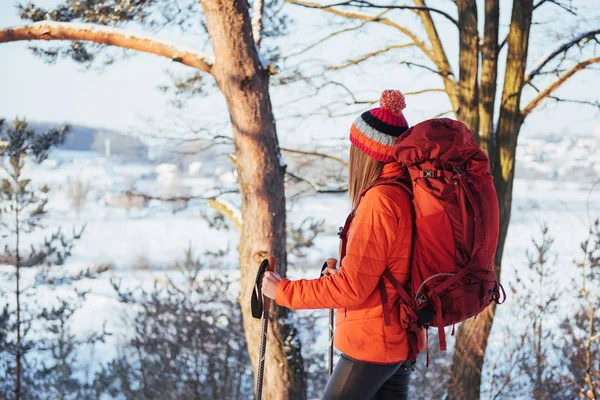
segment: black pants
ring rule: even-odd
[[[408,391],[412,362],[403,362],[396,364],[377,364],[359,361],[342,354],[327,384],[322,400],[386,400],[390,399],[399,400],[408,400]]]

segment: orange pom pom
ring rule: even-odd
[[[398,116],[402,115],[402,110],[406,108],[405,96],[398,90],[384,90],[382,94],[379,102],[381,108],[387,110],[391,113]]]

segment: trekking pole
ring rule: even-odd
[[[262,392],[264,369],[266,348],[267,332],[268,328],[269,312],[272,300],[262,295],[261,284],[262,286],[262,279],[265,271],[275,272],[277,259],[273,257],[268,257],[261,262],[256,276],[255,285],[252,295],[251,302],[252,316],[257,319],[262,319],[262,324],[260,348],[256,386],[256,392],[255,399],[260,400],[262,397]]]
[[[329,337],[328,360],[328,371],[330,377],[333,372],[333,349],[334,327],[334,310],[330,308],[329,313]],[[322,267],[321,274],[322,274],[328,266],[335,269],[337,264],[337,260],[333,258],[328,258]]]

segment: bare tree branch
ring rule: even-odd
[[[547,3],[553,4],[559,7],[573,15],[577,15],[573,8],[560,3],[559,1],[553,0],[541,0],[536,4],[534,5],[533,10],[535,10],[544,4]]]
[[[453,109],[459,109],[458,89],[456,80],[452,77],[454,76],[446,54],[436,27],[432,18],[428,11],[419,12],[419,15],[429,38],[432,44],[432,57],[429,58],[437,67],[443,79],[444,85],[451,104]],[[425,7],[425,0],[414,0],[415,5],[422,7]]]
[[[393,5],[393,4],[386,5],[382,5],[376,4],[363,0],[351,0],[343,2],[328,5],[322,7],[324,8],[338,6],[349,6],[364,7],[373,8],[396,9],[404,9],[419,12],[425,11],[439,14],[446,18],[456,26],[458,26],[458,21],[453,17],[447,13],[441,10],[435,8],[424,6]]]
[[[314,151],[301,151],[301,150],[285,148],[281,147],[280,150],[286,152],[296,154],[300,154],[314,156],[333,160],[341,164],[346,167],[348,167],[348,162],[338,157]]]
[[[405,44],[395,45],[391,45],[383,49],[378,50],[367,54],[356,59],[347,61],[346,63],[338,66],[332,66],[327,69],[329,70],[339,70],[344,69],[351,66],[356,65],[376,56],[390,51],[395,49],[399,49],[414,46],[414,43],[407,43]]]
[[[287,175],[295,179],[306,183],[317,193],[344,193],[348,191],[348,188],[344,186],[342,187],[325,187],[314,181],[297,173],[290,171],[286,171]]]
[[[376,22],[394,28],[398,30],[410,38],[419,49],[429,58],[433,60],[435,57],[425,42],[418,37],[414,32],[392,20],[385,18],[378,18],[375,16],[360,12],[342,10],[328,6],[324,6],[318,3],[305,0],[285,0],[286,2],[297,5],[309,8],[322,10],[331,14],[350,19],[355,19],[372,22]]]
[[[456,111],[454,110],[448,110],[443,112],[442,112],[438,114],[433,117],[434,119],[436,118],[440,118],[445,115],[451,114],[452,113],[456,113]]]
[[[557,102],[570,103],[574,104],[587,105],[595,107],[600,108],[600,101],[588,101],[584,100],[572,99],[563,98],[555,96],[548,96],[548,99],[551,99],[556,101]]]
[[[427,88],[429,89],[416,90],[418,91],[401,92],[406,96],[413,95],[417,95],[432,92],[437,92],[444,93],[445,91],[445,89],[441,88]]]
[[[540,92],[534,99],[530,101],[528,105],[522,110],[521,114],[522,118],[527,117],[543,100],[548,97],[557,89],[570,78],[576,73],[584,69],[588,66],[592,64],[600,62],[600,57],[596,57],[579,63],[563,74],[559,76],[557,80],[550,85],[545,89]]]
[[[430,67],[425,65],[407,61],[403,61],[399,64],[406,65],[410,68],[411,67],[416,67],[424,69],[441,76],[443,78],[448,78],[447,72],[443,72]],[[444,90],[447,92],[447,89]]]
[[[596,38],[596,36],[600,34],[600,29],[596,29],[591,31],[585,32],[565,43],[542,59],[536,63],[535,67],[529,72],[525,80],[525,84],[529,83],[536,75],[540,74],[542,70],[547,64],[553,60],[559,55],[567,52],[570,48],[583,42],[591,41],[591,40]]]
[[[376,15],[370,20],[366,20],[362,22],[356,26],[339,30],[332,33],[328,35],[314,43],[301,50],[284,57],[289,58],[302,54],[311,49],[325,42],[330,39],[335,37],[341,34],[357,30],[363,27],[367,24],[371,22],[375,22],[382,16],[391,10],[386,10],[381,13]]]
[[[166,41],[158,38],[146,36],[116,28],[93,24],[44,21],[18,27],[7,28],[0,30],[0,43],[30,40],[74,40],[87,41],[134,50],[161,56],[208,73],[212,71],[212,57],[204,54],[195,49]]]
[[[190,196],[179,196],[167,197],[155,196],[148,194],[131,191],[120,192],[127,196],[133,196],[140,197],[147,201],[156,200],[167,203],[173,203],[182,202],[187,203],[193,200],[209,200],[214,199],[219,196],[226,194],[232,194],[239,193],[239,190],[216,190],[208,191],[211,195],[202,194],[204,195]]]

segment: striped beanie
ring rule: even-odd
[[[395,142],[398,137],[408,129],[408,123],[404,116],[402,111],[406,106],[404,94],[397,90],[385,90],[382,94],[379,102],[380,107],[369,110],[360,115],[354,122],[351,128],[350,135],[350,140],[352,144],[372,158],[385,163],[393,161],[394,159],[392,150]]]

